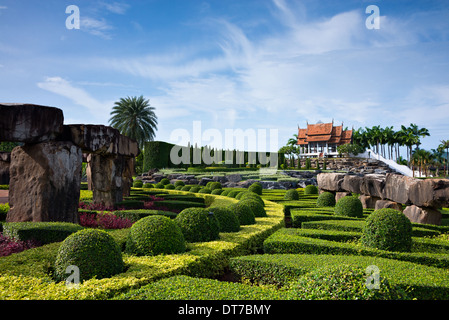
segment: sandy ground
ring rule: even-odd
[[[9,191],[7,190],[0,190],[0,203],[7,203],[8,201],[8,197]]]

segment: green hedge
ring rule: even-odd
[[[9,222],[7,223],[3,223],[3,231],[4,235],[22,241],[35,240],[43,244],[62,241],[71,234],[84,228],[79,225],[74,223],[58,222]]]
[[[153,204],[155,208],[166,208],[169,210],[183,210],[187,208],[194,207],[204,208],[206,207],[205,203],[195,202],[176,200],[166,200],[162,201],[155,201]]]
[[[240,276],[251,281],[267,284],[285,285],[300,276],[320,268],[328,268],[341,265],[351,265],[365,269],[369,266],[374,265],[380,269],[380,276],[388,279],[391,284],[405,289],[409,287],[411,290],[410,294],[412,298],[423,300],[430,299],[438,299],[445,300],[449,299],[449,270],[426,266],[415,263],[378,257],[372,257],[353,255],[296,254],[295,254],[274,254],[270,255],[256,255],[233,258],[230,264],[233,271]]]
[[[127,292],[117,297],[118,300],[276,300],[289,298],[285,292],[280,292],[272,288],[265,288],[252,286],[239,283],[225,282],[212,279],[206,279],[194,278],[186,276],[174,276],[147,285],[141,288]]]
[[[140,220],[140,219],[150,215],[161,215],[166,216],[171,218],[175,218],[177,215],[176,213],[169,211],[156,210],[142,209],[138,209],[136,210],[124,210],[114,211],[113,214],[119,217],[128,219],[134,222]]]
[[[145,142],[144,153],[143,171],[146,172],[151,169],[157,168],[158,169],[175,167],[179,167],[174,165],[170,160],[170,151],[174,145],[166,142],[156,141],[149,142]]]
[[[425,265],[445,268],[449,268],[449,255],[436,253],[418,252],[405,253],[386,251],[364,247],[356,243],[347,243],[332,241],[304,236],[300,235],[300,229],[281,229],[265,240],[263,247],[265,253],[270,254],[284,253],[319,254],[353,255],[374,256],[394,259],[419,263]]]

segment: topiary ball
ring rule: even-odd
[[[189,242],[200,242],[209,241],[213,240],[218,239],[219,235],[220,226],[218,221],[216,217],[207,209],[201,208],[187,208],[180,212],[174,220],[177,222],[181,229],[185,239]]]
[[[83,229],[70,235],[63,241],[58,250],[55,262],[55,275],[56,279],[61,281],[67,279],[68,275],[66,272],[66,268],[71,265],[76,265],[79,269],[80,282],[95,277],[99,279],[110,277],[123,271],[124,265],[120,248],[112,236],[103,230],[93,229]]]
[[[231,190],[227,195],[229,197],[234,198],[242,191],[238,190]]]
[[[248,187],[248,191],[254,192],[255,193],[259,195],[262,195],[263,189],[262,185],[258,182],[256,182],[252,184]]]
[[[286,192],[284,195],[284,200],[299,200],[299,192],[295,189],[291,189],[287,191]]]
[[[160,181],[160,183],[164,184],[162,185],[166,185],[170,184],[170,180],[167,178],[162,178]]]
[[[160,189],[164,189],[165,187],[165,185],[159,182],[160,183],[156,183],[154,187]]]
[[[267,216],[265,208],[260,204],[257,200],[248,198],[249,199],[246,199],[240,200],[240,202],[250,207],[253,212],[255,217],[265,217]]]
[[[363,217],[363,206],[361,202],[358,198],[351,196],[345,196],[337,201],[337,202],[334,209],[334,214],[340,216],[356,217],[360,218]]]
[[[221,195],[224,190],[222,189],[215,189],[213,190],[212,190],[211,194],[217,195]]]
[[[304,190],[304,194],[309,195],[318,194],[318,190],[317,186],[313,185],[307,185]]]
[[[142,188],[143,186],[143,181],[141,180],[135,180],[133,183],[133,187],[138,188]]]
[[[190,185],[186,185],[182,187],[181,190],[182,191],[191,191],[189,190],[193,187]]]
[[[366,246],[383,250],[394,251],[403,251],[407,252],[411,251],[412,241],[412,225],[410,221],[402,212],[389,208],[384,208],[375,211],[369,215],[365,222],[361,239],[361,243]]]
[[[226,189],[222,191],[221,195],[223,196],[227,196],[231,190],[230,189]]]
[[[152,256],[162,254],[172,254],[185,252],[186,249],[184,236],[178,224],[166,216],[158,215],[154,215],[141,218],[131,226],[126,243],[126,252],[132,254],[139,256],[144,256],[148,255]]]
[[[240,198],[240,200],[245,200],[249,199],[254,200],[258,202],[259,202],[264,208],[265,204],[263,200],[260,195],[256,194],[257,193],[246,191]]]
[[[197,192],[199,193],[206,194],[211,194],[212,190],[206,187],[201,189]]]
[[[211,191],[218,189],[222,189],[222,187],[221,183],[217,181],[218,182],[212,182],[209,187],[209,189],[213,190]]]
[[[172,190],[176,188],[173,184],[168,184],[164,185],[164,188],[167,189],[171,189]]]
[[[198,193],[198,191],[202,188],[199,186],[194,185],[196,186],[191,187],[189,191],[194,193]]]
[[[250,192],[248,191],[242,191],[238,193],[235,197],[235,199],[240,200],[243,195],[247,192]]]
[[[333,193],[329,192],[324,192],[320,194],[317,199],[316,204],[317,207],[334,207],[336,204],[335,196]]]
[[[233,204],[230,206],[231,210],[235,213],[239,220],[241,226],[242,225],[248,225],[255,224],[255,216],[251,208],[246,204],[240,201],[237,203]]]
[[[220,232],[238,232],[240,229],[240,223],[238,218],[234,212],[228,207],[220,207],[216,206],[218,207],[211,207],[207,209],[212,212],[213,212],[219,223],[220,227]]]
[[[186,185],[185,184],[182,180],[178,180],[176,181],[175,181],[174,185],[175,187],[182,186],[182,187]]]

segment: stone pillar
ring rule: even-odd
[[[131,188],[133,183],[134,165],[134,158],[126,157],[124,160],[124,166],[122,174],[123,195],[123,197],[126,197],[130,195]]]
[[[82,150],[71,142],[63,141],[49,141],[35,144],[27,144],[23,146],[14,148],[11,154],[9,198],[10,209],[7,215],[6,222],[13,222],[34,221],[34,222],[57,221],[79,223],[78,207],[80,192],[82,161]]]
[[[10,162],[10,153],[8,152],[0,152],[0,185],[9,185],[10,176],[9,172]]]
[[[90,168],[90,180],[92,185],[93,197],[93,203],[97,204],[101,204],[107,207],[113,207],[117,202],[121,202],[123,199],[123,189],[122,176],[125,160],[123,156],[108,156],[97,154],[91,154],[89,158],[88,165]]]

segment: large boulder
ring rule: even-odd
[[[403,211],[402,205],[396,202],[388,200],[377,200],[375,204],[375,210],[377,210],[385,208],[390,208],[399,211]]]
[[[433,208],[448,207],[449,205],[449,179],[427,179],[423,180],[418,180],[418,182],[410,186],[409,191],[409,196],[411,203],[417,206],[424,207],[435,207]]]
[[[361,186],[363,182],[364,177],[359,175],[354,175],[348,174],[346,175],[345,175],[342,183],[341,186],[345,191],[351,192],[359,194],[361,193]]]
[[[359,196],[359,199],[362,203],[363,208],[370,208],[374,209],[376,206],[377,201],[382,200],[379,198],[366,195],[364,195],[363,194]]]
[[[425,224],[441,225],[442,213],[438,210],[433,208],[423,207],[419,207],[415,205],[411,205],[406,207],[402,213],[407,216],[411,222]]]
[[[82,152],[100,154],[105,156],[118,155],[131,157],[135,157],[139,154],[139,150],[137,142],[123,135],[116,129],[108,126],[99,125],[70,124],[72,125],[64,125],[64,134],[60,139],[71,141],[80,147],[84,151]]]
[[[79,223],[78,206],[80,191],[81,172],[82,162],[82,153],[79,147],[70,142],[53,141],[34,144],[27,144],[13,149],[11,155],[9,197],[10,210],[7,215],[7,221],[12,222],[35,221],[33,222],[56,221]]]
[[[344,173],[321,173],[317,175],[317,182],[319,189],[334,192],[341,192],[345,191],[342,187],[342,185],[345,175]]]
[[[412,204],[412,201],[410,197],[410,188],[414,189],[417,184],[419,184],[420,180],[410,177],[405,176],[398,174],[387,174],[386,176],[384,190],[383,194],[385,199],[388,199],[400,203],[408,205]]]
[[[62,110],[57,108],[52,107],[29,104],[0,103],[0,141],[32,143],[36,143],[53,140],[63,132],[63,121],[64,119]]]
[[[371,196],[381,198],[383,198],[383,191],[385,183],[385,176],[383,175],[373,174],[369,174],[365,176],[360,186],[360,193]]]

